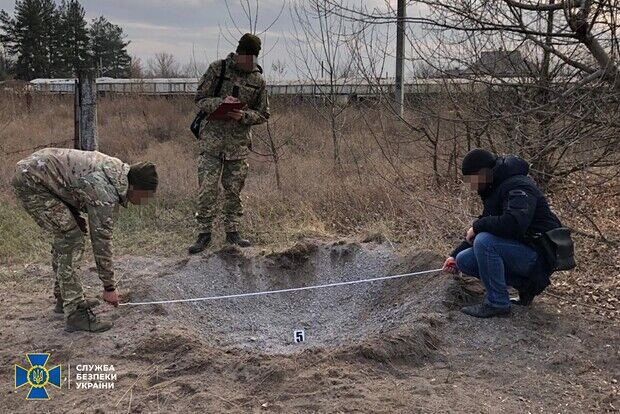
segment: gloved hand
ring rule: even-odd
[[[457,268],[455,259],[452,257],[448,257],[445,262],[441,271],[452,274],[457,274],[459,273],[459,269]]]
[[[109,303],[116,307],[118,307],[119,301],[119,291],[117,287],[116,289],[112,291],[107,291],[105,289],[102,296],[104,300]]]

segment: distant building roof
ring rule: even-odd
[[[502,77],[513,77],[526,76],[530,74],[527,61],[522,56],[519,50],[508,51],[506,50],[500,50],[496,51],[488,51],[482,52],[478,60],[459,73],[465,75],[488,75]]]
[[[116,83],[114,84],[125,83],[160,83],[164,84],[177,83],[187,83],[198,82],[199,78],[151,78],[129,79],[119,79],[108,77],[101,77],[96,79],[96,84]],[[61,79],[59,78],[52,78],[48,79],[41,78],[30,81],[31,84],[71,84],[75,83],[75,78],[70,78]]]

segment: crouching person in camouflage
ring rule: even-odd
[[[101,332],[109,329],[113,326],[112,322],[99,319],[91,309],[96,303],[94,299],[85,300],[84,294],[77,267],[84,248],[84,236],[87,230],[86,222],[80,214],[87,213],[92,246],[99,276],[104,286],[103,299],[117,307],[119,296],[113,270],[112,251],[113,214],[117,205],[144,204],[152,197],[157,187],[158,179],[154,164],[140,163],[130,166],[117,159],[98,152],[83,151],[68,149],[47,148],[36,152],[29,157],[18,162],[12,184],[19,200],[38,225],[53,235],[52,252],[56,282],[54,291],[57,301],[57,309],[65,311],[65,330],[69,332],[80,331]]]
[[[196,104],[205,115],[210,115],[223,103],[240,103],[245,105],[243,109],[233,110],[227,114],[226,119],[216,120],[203,120],[200,126],[200,147],[201,153],[198,163],[198,172],[200,188],[197,216],[199,235],[196,243],[189,248],[189,254],[196,254],[206,249],[211,240],[212,224],[216,214],[216,206],[220,183],[224,191],[224,221],[227,242],[244,247],[250,246],[250,242],[240,237],[239,230],[240,221],[243,211],[240,194],[244,186],[248,171],[247,157],[251,143],[251,127],[265,122],[269,117],[269,105],[262,70],[257,63],[257,57],[261,48],[260,38],[246,33],[240,40],[236,52],[231,54],[225,59],[212,63],[200,82],[195,99]]]

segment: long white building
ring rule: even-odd
[[[371,82],[361,79],[355,80],[338,81],[332,84],[325,80],[308,80],[268,82],[268,93],[272,96],[316,96],[335,95],[360,98],[390,94],[394,92],[394,79],[383,79],[377,82]],[[192,95],[197,90],[199,78],[141,79],[127,79],[97,78],[97,89],[100,94],[132,94],[155,95]],[[508,78],[499,80],[491,77],[485,79],[425,78],[416,79],[405,84],[405,93],[411,95],[439,93],[449,90],[453,92],[471,92],[487,90],[489,86],[498,87],[504,87],[515,86],[522,83],[524,79]],[[73,94],[75,87],[75,79],[36,79],[30,82],[32,91],[56,94]]]

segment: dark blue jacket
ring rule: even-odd
[[[543,233],[555,228],[562,227],[559,219],[551,210],[545,197],[539,189],[533,179],[528,176],[529,168],[527,161],[515,156],[506,156],[497,158],[496,164],[492,171],[492,182],[486,189],[479,193],[484,206],[482,214],[472,225],[476,234],[487,232],[499,237],[520,241],[533,247],[538,253],[538,260],[525,285],[518,288],[534,295],[541,293],[549,283],[549,278],[553,271],[546,263],[543,252],[531,242],[529,235],[536,233]],[[471,246],[465,241],[452,253],[452,257]]]

